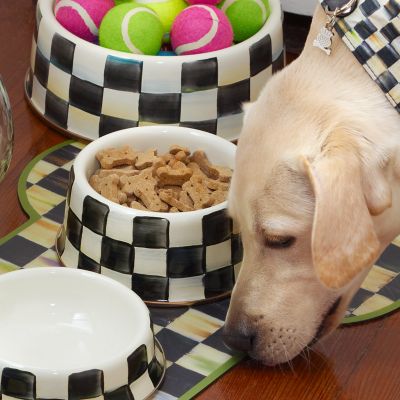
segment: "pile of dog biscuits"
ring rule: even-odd
[[[230,168],[211,164],[204,151],[198,150],[192,153],[188,148],[177,145],[171,146],[168,153],[159,155],[156,149],[149,149],[145,151],[138,151],[127,145],[120,148],[112,148],[100,151],[95,155],[101,166],[89,179],[89,183],[99,194],[112,201],[124,206],[146,211],[165,212],[184,212],[202,209],[218,204],[226,200],[232,173]]]

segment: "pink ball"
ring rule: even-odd
[[[81,38],[91,42],[96,42],[98,37],[98,29],[103,18],[108,11],[115,5],[113,0],[56,0],[54,12],[57,20],[62,26],[70,32]]]
[[[215,5],[221,2],[223,0],[186,0],[187,3],[191,5],[203,4],[208,5]]]
[[[176,54],[184,55],[204,53],[222,49],[231,46],[233,41],[233,31],[229,21],[225,14],[220,10],[214,6],[200,5],[193,5],[183,10],[176,18],[173,24],[170,34],[172,46]]]

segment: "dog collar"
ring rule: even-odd
[[[396,0],[320,0],[328,19],[326,25],[321,30],[314,42],[314,46],[319,48],[329,55],[331,51],[331,43],[334,28],[340,37],[371,77],[381,88],[393,107],[400,113],[400,2]]]

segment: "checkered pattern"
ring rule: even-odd
[[[400,243],[390,244],[381,256],[377,264],[373,266],[367,278],[363,283],[360,289],[353,298],[346,315],[348,317],[364,315],[372,310],[386,307],[391,305],[400,299]]]
[[[348,17],[340,18],[334,28],[342,38],[344,42],[371,77],[379,86],[383,91],[390,103],[400,112],[400,21],[399,17],[400,11],[400,3],[395,0],[360,0],[356,9]],[[329,1],[321,0],[322,5],[326,6]]]
[[[175,225],[174,219],[169,220],[165,218],[136,216],[130,221],[125,221],[121,224],[120,215],[100,201],[89,196],[83,198],[74,181],[74,172],[72,167],[70,177],[70,189],[67,195],[64,229],[59,237],[57,248],[65,266],[89,270],[109,276],[135,291],[146,301],[180,302],[201,300],[229,293],[233,288],[243,255],[240,235],[234,232],[232,220],[227,216],[225,210],[211,212],[202,217],[201,227],[193,228],[192,239],[189,234],[182,238],[181,227]]]
[[[77,400],[93,398],[103,398],[107,400],[122,400],[143,399],[154,391],[161,381],[164,373],[163,356],[157,344],[155,350],[151,350],[151,358],[148,362],[148,350],[144,344],[139,347],[127,358],[124,373],[119,375],[128,377],[125,384],[117,388],[107,388],[110,384],[107,376],[107,372],[99,369],[94,369],[73,373],[63,379],[58,377],[56,392],[59,399]],[[4,368],[1,375],[1,398],[6,399],[21,399],[28,400],[45,399],[54,396],[54,388],[41,382],[41,378],[30,372],[11,368]]]
[[[208,376],[223,366],[226,361],[230,361],[232,365],[241,360],[240,356],[228,350],[223,344],[221,330],[229,304],[229,299],[191,307],[169,308],[150,308],[151,316],[154,323],[154,331],[165,352],[167,363],[167,367],[164,382],[152,398],[156,400],[175,400],[200,383]],[[45,266],[61,266],[54,250],[54,238],[64,218],[65,200],[68,184],[65,172],[69,170],[73,160],[83,145],[77,142],[65,142],[62,146],[45,153],[30,172],[25,183],[27,197],[30,204],[39,215],[37,221],[26,227],[7,241],[0,245],[0,274],[22,268],[33,268]],[[351,317],[355,316],[363,320],[372,318],[370,313],[378,312],[388,305],[399,303],[400,295],[400,237],[388,247],[370,273],[352,302],[344,322],[351,321]],[[103,396],[111,400],[133,399],[122,390],[114,396]]]
[[[72,36],[68,39],[55,31],[46,19],[40,17],[40,7],[44,7],[47,2],[38,2],[36,27],[33,36],[31,65],[26,84],[26,92],[34,108],[56,127],[92,140],[116,130],[145,125],[165,124],[189,127],[208,131],[230,140],[238,139],[242,122],[242,102],[255,100],[263,86],[275,70],[281,68],[283,54],[282,31],[281,25],[249,47],[242,46],[242,53],[237,53],[234,59],[223,55],[209,58],[205,55],[197,61],[171,63],[163,56],[163,63],[155,63],[152,58],[135,59],[131,56],[117,57],[96,46],[83,46],[81,41],[74,42]]]

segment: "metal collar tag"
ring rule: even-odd
[[[329,5],[331,2],[326,0],[324,3],[329,3],[325,5],[324,10],[328,18],[326,23],[321,29],[313,43],[313,46],[318,48],[325,52],[329,56],[331,53],[332,39],[334,35],[333,29],[338,19],[338,18],[347,16],[353,12],[357,5],[358,0],[350,0],[341,6],[337,6],[331,11]]]

